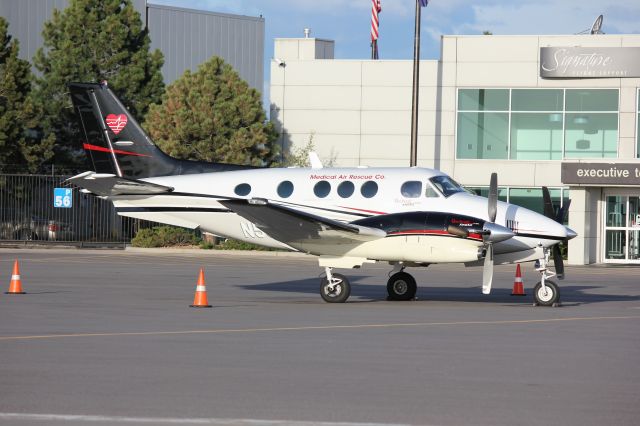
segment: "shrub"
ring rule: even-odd
[[[177,227],[165,225],[139,230],[135,237],[131,241],[132,246],[145,248],[160,247],[191,246],[200,244],[201,239],[196,236],[194,231]]]

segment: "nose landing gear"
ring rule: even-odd
[[[541,274],[541,280],[534,286],[534,306],[560,306],[560,293],[558,285],[549,279],[555,277],[556,273],[548,269],[549,260],[551,252],[549,248],[544,248],[544,257],[538,261],[536,269]]]

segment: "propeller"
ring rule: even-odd
[[[554,211],[549,190],[545,185],[542,188],[543,193],[544,211],[544,215],[549,218],[554,220],[559,223],[563,223],[569,210],[570,200],[563,207],[558,210],[557,215]],[[565,278],[564,269],[564,262],[560,247],[560,243],[559,243],[552,246],[552,251],[554,267],[557,277],[561,280]],[[561,242],[566,243],[566,239]]]
[[[497,214],[497,195],[498,191],[497,186],[497,173],[491,173],[488,201],[488,213],[489,221],[491,225],[485,224],[485,244],[486,250],[483,269],[482,294],[489,294],[492,286],[494,257],[493,256],[493,241],[489,238],[493,235],[491,230],[495,228],[494,224]]]

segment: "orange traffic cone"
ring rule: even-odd
[[[204,272],[202,267],[199,272],[196,288],[194,300],[193,304],[189,307],[200,308],[211,308],[212,306],[208,304],[207,296],[207,292],[204,277]]]
[[[523,285],[521,270],[520,264],[517,264],[516,273],[512,292],[511,296],[526,296]]]
[[[9,290],[4,294],[26,294],[22,289],[21,276],[20,276],[18,260],[16,259],[14,263],[13,270],[11,278]]]

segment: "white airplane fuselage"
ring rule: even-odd
[[[454,193],[448,194],[432,181],[433,177],[448,180],[448,176],[439,171],[423,168],[272,168],[147,178],[142,181],[173,187],[173,191],[165,194],[116,196],[111,197],[119,214],[127,216],[194,228],[221,236],[270,247],[291,248],[273,238],[254,224],[231,211],[217,201],[228,199],[264,199],[311,214],[343,222],[392,213],[413,212],[444,212],[488,220],[487,199],[453,188]],[[463,239],[447,234],[404,233],[354,245],[344,244],[315,246],[312,241],[297,249],[322,256],[421,263],[472,262],[480,259],[481,240]],[[540,259],[542,249],[550,246],[567,237],[567,228],[551,219],[522,207],[498,201],[495,223],[510,229],[516,234],[511,238],[494,244],[494,252],[499,263]],[[408,181],[414,193],[404,195],[401,190]]]

